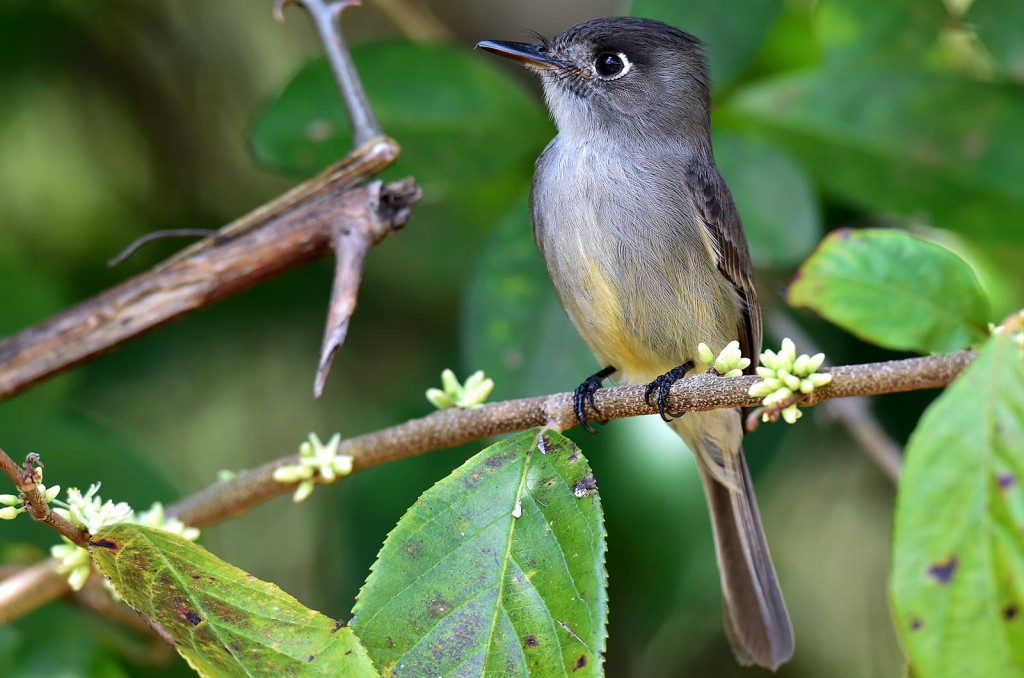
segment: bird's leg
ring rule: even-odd
[[[595,392],[601,388],[603,380],[615,372],[616,368],[612,366],[608,366],[584,380],[574,391],[574,411],[581,426],[590,433],[596,433],[595,429],[588,423],[586,415],[586,405],[589,404],[594,411],[600,414],[600,410],[596,405],[594,399]]]
[[[651,397],[654,392],[658,391],[657,404],[660,415],[664,421],[669,422],[673,418],[680,418],[686,413],[684,412],[666,414],[665,408],[669,394],[674,383],[682,379],[695,365],[691,359],[672,369],[666,373],[656,378],[647,386],[644,397],[646,403],[652,407]]]

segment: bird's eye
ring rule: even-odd
[[[631,69],[631,63],[624,54],[606,52],[598,55],[595,61],[594,67],[597,74],[606,79],[616,79],[626,74]]]

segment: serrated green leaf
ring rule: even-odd
[[[714,150],[717,163],[729,186],[742,219],[754,262],[760,266],[791,267],[802,261],[820,240],[822,228],[819,211],[809,179],[802,167],[795,163],[784,150],[770,144],[731,134],[717,134],[714,139]]]
[[[174,640],[177,651],[203,676],[331,676],[376,677],[374,666],[352,629],[306,607],[271,583],[264,582],[219,559],[201,547],[172,533],[131,524],[119,524],[94,536],[90,551],[96,565],[123,599],[145,617],[160,625]]]
[[[841,229],[830,234],[801,268],[788,291],[788,302],[794,306],[811,308],[827,319],[861,338],[892,349],[936,353],[962,349],[987,337],[988,302],[973,271],[967,263],[949,250],[896,229]]]
[[[1024,23],[1024,4],[1018,0],[975,0],[971,5],[965,18],[976,30],[981,41],[997,60],[1001,68],[1011,77],[1020,82],[1024,82],[1024,31],[1020,30]]]
[[[774,78],[742,89],[730,99],[727,114],[731,124],[786,148],[827,192],[861,207],[922,219],[978,240],[1005,241],[1019,239],[1019,224],[1024,222],[1024,155],[1019,150],[1024,147],[1024,100],[1018,87],[976,82],[901,65],[888,64],[872,68],[854,59],[811,72]]]
[[[429,490],[411,508],[388,537],[355,606],[352,623],[379,667],[389,676],[600,676],[606,624],[605,528],[592,472],[576,445],[556,432],[535,430],[518,433],[487,448]]]
[[[562,391],[574,387],[598,368],[594,358],[576,332],[558,301],[541,256],[533,240],[527,201],[524,196],[496,225],[478,257],[475,270],[465,286],[461,328],[461,338],[466,369],[483,369],[495,382],[494,398],[508,398]]]
[[[725,3],[714,0],[689,0],[683,3],[676,0],[633,0],[630,9],[631,15],[659,20],[691,33],[705,42],[713,81],[716,87],[721,87],[738,74],[749,62],[756,53],[783,7],[783,0],[744,0]]]
[[[924,414],[910,441],[897,499],[891,592],[898,630],[916,676],[923,678],[1022,678],[1024,672],[1024,515],[1024,359],[1011,337],[996,335],[987,344],[975,361]]]

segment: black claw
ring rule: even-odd
[[[603,380],[615,372],[616,368],[608,366],[589,377],[577,387],[574,393],[574,411],[581,426],[589,433],[598,432],[588,423],[586,413],[586,406],[588,403],[594,411],[600,414],[600,409],[595,405],[594,393],[601,388]]]
[[[651,395],[656,391],[658,392],[657,405],[660,416],[666,422],[682,417],[686,412],[666,413],[665,409],[672,386],[694,368],[694,363],[691,359],[683,364],[654,379],[646,388],[644,396],[645,402],[652,407],[656,404],[651,402]]]

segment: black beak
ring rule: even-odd
[[[477,47],[507,58],[524,63],[528,67],[539,69],[565,68],[565,64],[552,58],[547,52],[547,48],[540,44],[485,40],[477,43]]]

